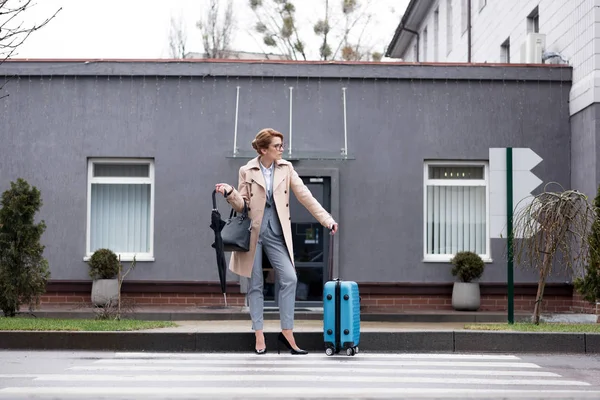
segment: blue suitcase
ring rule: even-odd
[[[358,286],[357,282],[349,281],[343,281],[336,279],[325,283],[323,293],[324,333],[325,351],[326,355],[331,356],[344,350],[348,356],[354,356],[359,350],[358,346],[360,339],[360,300]]]

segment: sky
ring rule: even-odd
[[[209,0],[35,0],[35,6],[28,10],[25,16],[25,23],[40,22],[62,7],[57,16],[46,26],[31,35],[12,58],[80,58],[146,59],[169,58],[169,34],[172,17],[182,19],[187,36],[187,51],[202,52],[201,32],[196,28],[196,23],[204,14]],[[382,52],[391,39],[409,0],[358,0],[364,3],[370,2],[369,9],[372,14],[369,33],[367,40],[374,45],[374,49]],[[265,51],[260,38],[251,34],[255,20],[246,0],[233,0],[237,21],[237,27],[231,48],[237,50],[260,52]],[[312,26],[326,0],[295,0],[297,12],[297,21],[307,27],[306,37],[315,38]],[[337,0],[329,0],[332,5]]]

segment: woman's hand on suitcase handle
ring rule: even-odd
[[[335,222],[330,226],[329,230],[330,228],[330,234],[333,235],[337,232],[338,228],[338,224]]]

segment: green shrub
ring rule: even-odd
[[[484,262],[478,254],[466,251],[456,253],[451,262],[454,266],[452,270],[452,275],[457,277],[463,282],[470,282],[473,280],[480,278],[484,270]]]
[[[117,276],[119,268],[119,261],[115,253],[109,249],[97,249],[90,258],[89,263],[90,270],[89,274],[92,279],[112,279]]]
[[[593,303],[600,301],[600,219],[597,217],[600,212],[600,186],[594,201],[594,208],[596,212],[596,217],[592,225],[590,234],[588,238],[589,250],[589,263],[586,267],[584,276],[576,278],[573,283],[577,292],[581,294],[586,301]]]
[[[32,187],[24,180],[19,178],[16,183],[11,181],[11,187],[3,193],[0,204],[0,306],[5,316],[14,316],[22,304],[29,304],[30,308],[39,303],[39,296],[45,293],[47,280],[50,276],[47,260],[43,258],[44,247],[40,242],[41,237],[46,228],[44,221],[35,224],[35,215],[39,210],[42,204],[40,192],[36,187]]]
[[[599,264],[591,264],[586,267],[585,274],[583,277],[579,277],[574,280],[574,286],[577,292],[581,294],[584,299],[585,300],[593,304],[600,301],[600,269]]]

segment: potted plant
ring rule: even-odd
[[[475,311],[479,309],[480,305],[480,290],[479,283],[471,281],[480,278],[484,270],[484,263],[482,259],[478,254],[469,251],[457,252],[450,262],[454,265],[452,271],[452,275],[458,278],[460,281],[454,283],[452,297],[452,305],[455,310],[464,311]]]
[[[91,299],[92,303],[97,306],[105,306],[117,301],[119,296],[119,283],[118,278],[119,266],[119,261],[115,253],[108,249],[98,249],[92,255],[88,263],[90,268],[89,274],[93,281]]]

